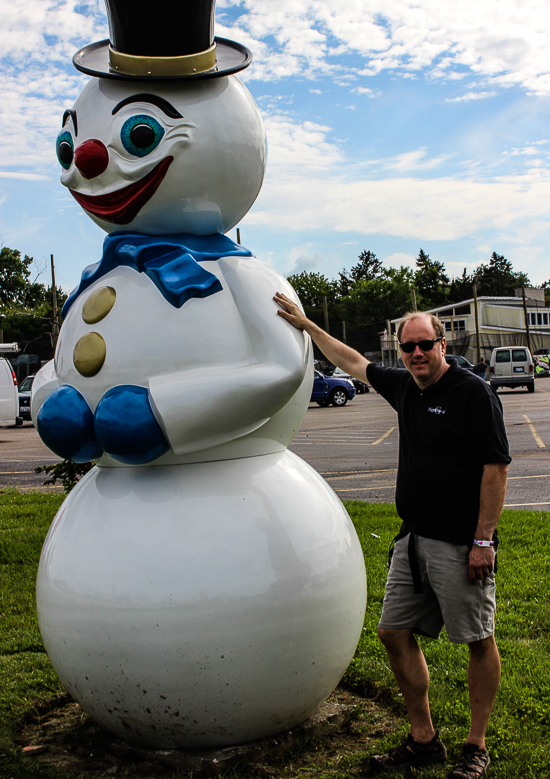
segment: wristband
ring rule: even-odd
[[[474,538],[473,544],[483,548],[489,547],[494,547],[494,541],[492,540],[475,540]]]

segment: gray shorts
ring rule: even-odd
[[[382,615],[378,627],[385,629],[411,629],[416,633],[437,639],[444,624],[449,640],[455,643],[471,643],[493,635],[496,606],[494,573],[489,575],[483,582],[470,583],[468,575],[469,550],[467,546],[460,546],[437,540],[416,536],[416,551],[421,573],[424,592],[415,595],[408,555],[409,536],[396,542],[386,585]]]

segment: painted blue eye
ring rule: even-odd
[[[131,117],[124,122],[121,131],[121,142],[126,151],[135,156],[139,157],[143,157],[149,154],[157,148],[164,134],[165,130],[153,117],[146,115],[137,115]]]
[[[56,142],[56,151],[59,162],[65,170],[69,169],[72,163],[74,155],[74,146],[71,134],[67,131],[62,131],[59,135]]]

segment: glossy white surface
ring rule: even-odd
[[[93,411],[107,390],[122,383],[147,387],[154,411],[173,449],[159,463],[247,456],[280,450],[290,442],[300,426],[311,396],[310,338],[277,316],[277,306],[272,299],[274,290],[278,289],[297,299],[288,282],[275,271],[254,258],[231,257],[201,264],[221,280],[223,290],[207,298],[189,300],[179,309],[169,305],[149,278],[127,267],[116,268],[77,298],[61,330],[55,361],[58,382],[78,388]],[[76,341],[91,331],[99,333],[105,342],[108,355],[103,366],[96,376],[82,377],[74,367],[73,352]],[[107,285],[116,290],[116,301],[110,312],[99,322],[89,325],[83,321],[82,308],[95,290]],[[33,408],[37,410],[48,388],[56,388],[49,364],[40,376]]]
[[[352,656],[362,628],[366,594],[365,572],[361,548],[349,518],[338,498],[315,471],[290,452],[258,457],[181,466],[126,468],[96,468],[80,482],[61,507],[45,542],[38,575],[37,600],[40,626],[48,654],[64,685],[94,719],[121,736],[140,744],[164,748],[217,746],[253,740],[291,728],[308,716],[336,685]]]
[[[257,196],[263,180],[266,154],[265,132],[260,112],[248,90],[234,75],[200,82],[154,83],[129,82],[92,78],[75,101],[78,129],[77,135],[71,118],[63,129],[72,134],[75,149],[91,139],[101,141],[108,150],[109,164],[102,174],[89,180],[81,174],[74,163],[61,176],[62,183],[82,194],[96,196],[114,192],[145,177],[163,159],[173,155],[174,160],[159,188],[131,222],[124,225],[114,225],[88,213],[95,222],[107,232],[124,230],[152,234],[189,233],[205,235],[227,232],[247,213]],[[153,117],[165,131],[159,145],[147,156],[137,157],[127,152],[121,141],[121,129],[128,118],[143,114]],[[184,119],[168,117],[157,105],[143,101],[129,103],[112,115],[113,107],[126,97],[152,92],[170,102],[182,115]]]

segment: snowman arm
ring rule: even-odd
[[[284,372],[278,364],[251,365],[219,366],[188,370],[151,378],[149,382],[149,395],[154,414],[161,425],[175,454],[181,454],[213,447],[244,436],[265,424],[292,396],[302,380],[288,370]]]
[[[248,336],[250,347],[250,360],[239,364],[206,366],[154,377],[149,380],[149,394],[154,412],[176,454],[212,447],[241,437],[259,428],[288,403],[301,386],[307,371],[310,342],[309,336],[277,317],[277,306],[273,300],[274,290],[281,290],[298,302],[293,289],[277,272],[254,258],[229,257],[219,260],[220,277],[224,286],[230,290]]]
[[[55,372],[54,360],[51,360],[40,369],[36,375],[32,385],[31,404],[31,419],[36,420],[38,413],[44,402],[51,393],[58,388],[61,384]]]
[[[284,277],[276,271],[255,258],[228,257],[219,260],[219,266],[224,279],[232,294],[248,335],[255,359],[258,363],[273,362],[292,372],[300,372],[303,380],[307,366],[307,360],[311,341],[308,335],[285,322],[285,326],[281,328],[281,317],[277,316],[278,306],[273,300],[274,291],[282,291],[301,307],[300,301],[292,287]]]

